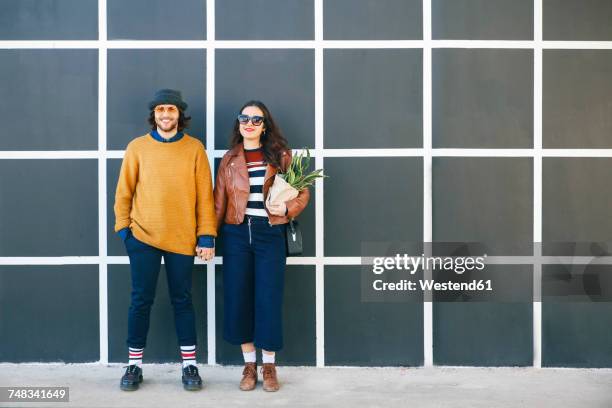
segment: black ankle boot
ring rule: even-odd
[[[133,391],[138,389],[139,385],[143,380],[142,369],[136,365],[128,365],[125,374],[121,377],[120,388],[125,391]]]
[[[182,382],[185,390],[191,391],[198,390],[202,388],[202,380],[198,372],[198,368],[193,365],[189,365],[183,368]]]

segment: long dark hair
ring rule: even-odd
[[[267,162],[277,167],[281,167],[281,152],[288,149],[288,143],[282,134],[280,129],[274,120],[269,110],[263,102],[256,100],[247,101],[240,109],[239,114],[247,107],[253,106],[258,108],[263,112],[265,132],[261,135],[260,139],[264,156]],[[240,133],[238,119],[235,120],[230,144],[232,148],[243,141],[243,137]]]
[[[186,116],[183,110],[179,109],[179,115],[177,127],[177,131],[182,131],[186,128],[188,128],[191,120],[191,116]],[[157,129],[157,125],[155,121],[155,112],[151,110],[148,120],[148,122],[151,126],[151,130],[155,130]]]

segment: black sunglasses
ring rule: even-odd
[[[245,115],[240,113],[237,117],[238,122],[243,125],[244,125],[248,124],[249,120],[251,121],[252,125],[257,126],[261,125],[264,121],[264,117],[256,115],[252,116]]]

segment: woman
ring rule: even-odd
[[[217,224],[224,236],[223,264],[224,282],[224,337],[228,342],[241,346],[245,363],[240,389],[245,391],[254,389],[257,382],[256,346],[262,349],[263,390],[276,392],[279,388],[275,365],[275,352],[282,348],[282,303],[286,257],[285,234],[286,223],[301,213],[309,201],[309,188],[302,190],[296,198],[285,202],[267,203],[267,195],[278,169],[284,172],[291,162],[291,153],[285,140],[265,104],[259,101],[249,101],[241,109],[235,121],[230,148],[219,165],[214,193]]]

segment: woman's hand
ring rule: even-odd
[[[277,216],[284,216],[285,214],[286,208],[286,204],[283,202],[278,203],[274,202],[266,201],[266,206],[270,213]]]
[[[209,248],[201,247],[197,246],[196,249],[197,256],[201,259],[205,261],[208,261],[214,258],[215,253],[215,249],[213,248]]]

